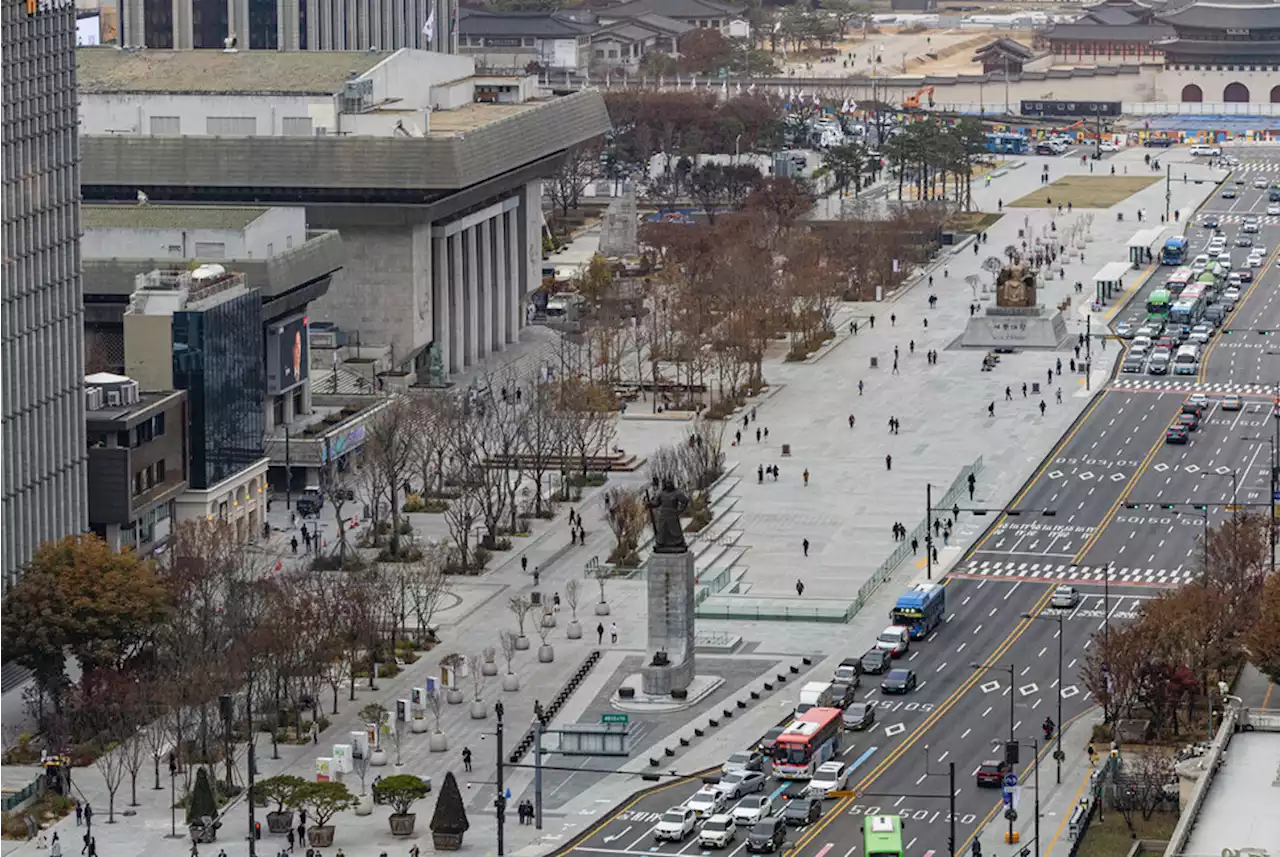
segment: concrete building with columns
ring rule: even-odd
[[[519,338],[528,296],[541,282],[542,179],[559,167],[567,148],[606,132],[610,127],[602,96],[593,90],[555,98],[538,92],[535,78],[477,76],[472,58],[405,49],[393,53],[165,51],[128,52],[105,48],[80,49],[82,190],[87,201],[134,202],[141,190],[151,204],[302,205],[309,230],[338,230],[346,257],[325,295],[312,304],[312,321],[322,321],[379,362],[379,384],[426,383],[434,352],[446,374],[460,372]]]

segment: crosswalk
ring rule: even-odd
[[[1280,180],[1280,161],[1274,160],[1264,160],[1252,161],[1246,160],[1230,169],[1235,173],[1259,173],[1272,181]]]
[[[1181,566],[1173,569],[1131,567],[1112,567],[1108,573],[1107,567],[1045,563],[979,560],[970,560],[954,572],[966,576],[1014,579],[1034,579],[1066,583],[1102,583],[1108,579],[1111,583],[1162,586],[1179,586],[1195,579],[1195,571]]]
[[[1261,383],[1245,383],[1237,384],[1227,383],[1199,384],[1192,381],[1188,375],[1184,380],[1177,377],[1167,378],[1129,377],[1119,376],[1108,386],[1113,389],[1155,391],[1174,391],[1188,394],[1193,393],[1204,393],[1210,395],[1236,394],[1243,396],[1269,396],[1275,394],[1275,386]]]
[[[1280,223],[1280,216],[1272,215],[1246,214],[1234,213],[1219,214],[1212,212],[1208,212],[1203,216],[1209,216],[1216,217],[1220,224],[1231,224],[1242,223],[1247,219],[1256,221],[1262,226],[1271,226]]]

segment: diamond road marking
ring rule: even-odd
[[[1073,697],[1081,692],[1079,690],[1075,685],[1065,686],[1061,691],[1061,695],[1064,699]]]
[[[1183,469],[1189,473],[1195,473],[1200,471],[1201,469],[1198,465],[1192,464],[1187,466]]]
[[[1038,686],[1035,682],[1021,687],[1019,689],[1020,695],[1025,696],[1038,692]]]
[[[1086,471],[1086,472],[1079,474],[1079,478],[1086,481],[1091,480],[1095,478],[1095,474],[1090,471]]]
[[[980,689],[985,693],[990,693],[1000,689],[1001,686],[997,680],[992,680],[980,685]]]
[[[1048,476],[1053,479],[1058,479],[1063,477],[1064,475],[1063,471],[1059,470],[1055,470],[1050,472],[1049,472]]]
[[[1123,481],[1127,478],[1122,474],[1116,473],[1112,474],[1110,478],[1113,482]]]
[[[1161,462],[1155,465],[1154,464],[1154,469],[1160,472],[1163,472],[1169,469],[1169,464]]]
[[[1220,466],[1214,471],[1220,475],[1226,475],[1232,472],[1230,469],[1224,466]]]
[[[906,726],[900,723],[888,727],[885,729],[883,734],[888,737],[892,737],[905,731]]]

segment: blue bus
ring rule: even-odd
[[[1161,263],[1164,265],[1180,265],[1185,258],[1188,246],[1188,242],[1186,236],[1176,236],[1168,239],[1165,244],[1161,256]]]
[[[923,583],[915,586],[900,596],[890,615],[893,624],[908,627],[911,639],[920,639],[928,635],[942,620],[945,609],[945,589],[942,585],[934,583]]]
[[[1019,134],[991,132],[986,134],[986,149],[994,153],[1025,154],[1028,148],[1028,139],[1026,135]]]

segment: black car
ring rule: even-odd
[[[767,731],[765,735],[757,745],[757,749],[767,757],[772,755],[772,752],[777,739],[784,731],[784,727],[774,727]]]
[[[1172,137],[1154,136],[1148,138],[1144,143],[1144,147],[1151,148],[1155,147],[1166,148],[1171,147],[1175,141]]]
[[[881,682],[881,692],[887,694],[905,694],[915,689],[917,685],[917,678],[913,670],[898,668],[890,671]]]
[[[842,718],[844,729],[856,731],[867,729],[875,722],[875,707],[865,702],[856,702],[845,708]]]
[[[1240,247],[1252,247],[1254,243],[1252,238],[1247,235],[1242,234],[1237,237],[1235,241],[1235,246]]]
[[[1208,215],[1202,221],[1202,226],[1206,228],[1217,229],[1220,224],[1219,217],[1212,215]]]
[[[786,843],[787,833],[787,826],[783,817],[774,816],[760,820],[752,827],[747,836],[746,847],[748,851],[760,853],[772,853],[780,851]]]
[[[817,798],[804,797],[788,801],[783,816],[785,824],[803,826],[816,822],[822,815],[823,804],[822,800]]]
[[[305,517],[311,515],[318,515],[324,504],[324,498],[322,493],[319,488],[306,488],[298,497],[296,503],[296,509],[299,514]]]
[[[835,706],[844,709],[855,701],[856,697],[856,690],[854,686],[840,683],[831,684],[830,692]]]
[[[873,648],[865,653],[861,659],[861,665],[864,673],[877,674],[882,674],[889,668],[892,660],[889,652],[878,648]]]

